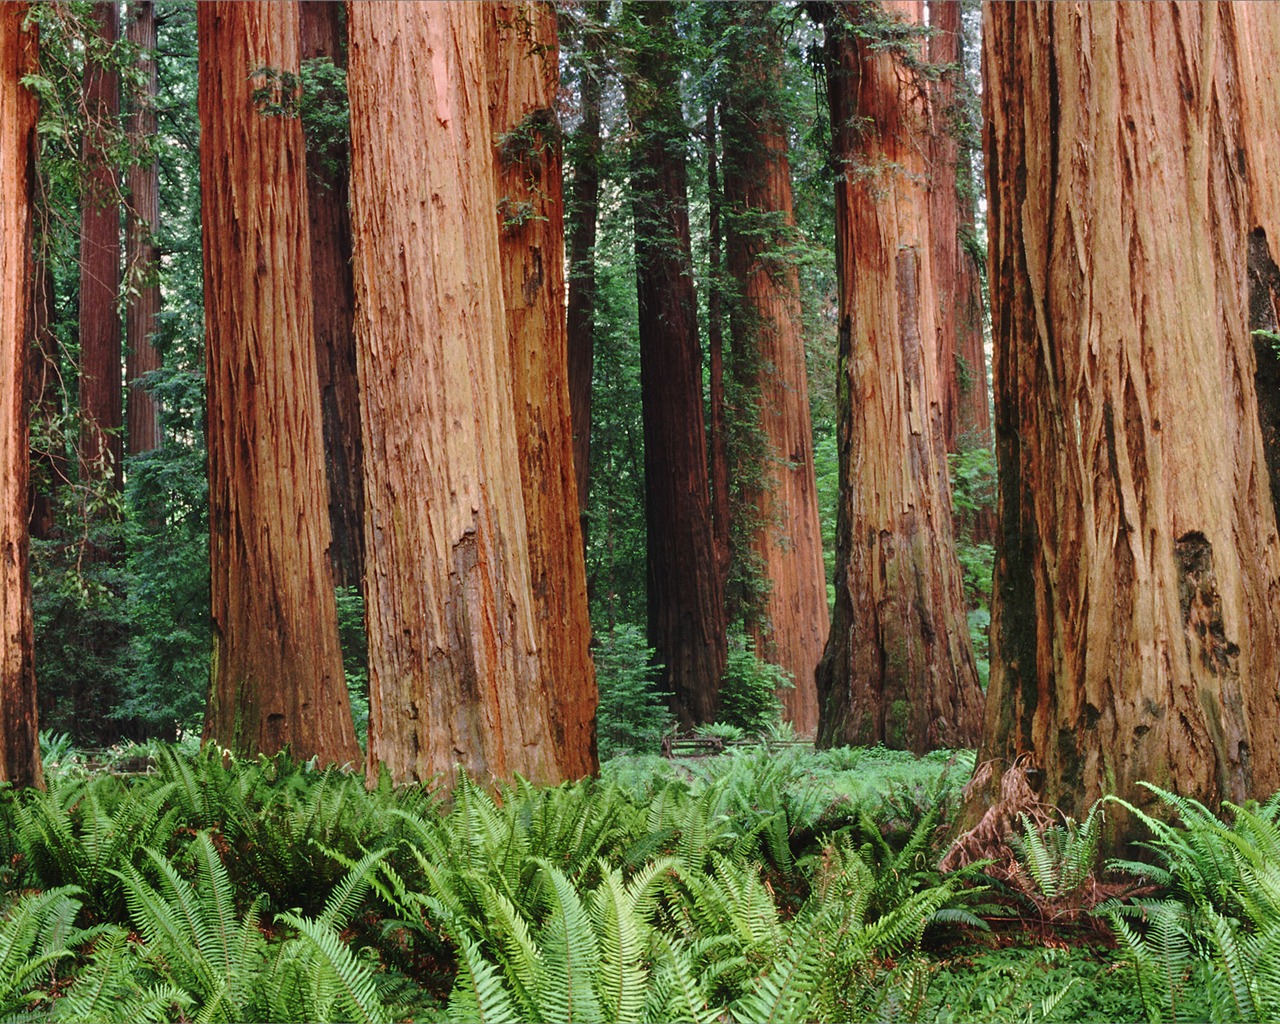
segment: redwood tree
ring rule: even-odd
[[[361,587],[364,561],[362,445],[354,322],[354,298],[351,265],[352,250],[349,208],[349,150],[345,138],[318,139],[307,149],[311,279],[317,369],[319,377],[332,544],[331,559],[337,584],[349,587]],[[330,61],[335,69],[346,69],[343,5],[325,0],[300,0],[302,59]],[[311,101],[331,105],[341,101],[328,86]]]
[[[908,30],[922,21],[922,2],[834,5],[827,20],[827,72],[833,143],[841,172],[836,183],[836,244],[839,303],[838,391],[840,484],[834,622],[817,676],[821,707],[819,742],[824,745],[877,743],[920,751],[941,746],[972,746],[978,737],[982,698],[968,636],[960,571],[954,551],[936,352],[937,335],[924,155],[927,127],[923,88],[911,69],[921,58],[919,38]]]
[[[595,728],[597,693],[589,647],[591,626],[587,602],[584,549],[580,525],[569,392],[561,157],[555,105],[559,76],[555,7],[548,2],[505,0],[485,5],[490,124],[495,140],[493,150],[501,278],[514,403],[513,424],[518,444],[529,553],[535,624],[542,672],[550,692],[556,754],[564,777],[581,778],[597,771]]]
[[[44,785],[39,751],[28,554],[28,474],[29,470],[26,353],[30,292],[31,203],[35,176],[37,103],[34,95],[19,83],[22,76],[35,72],[37,46],[34,30],[23,31],[28,5],[14,2],[0,5],[0,781],[19,786]]]
[[[83,141],[84,181],[81,204],[81,226],[79,335],[80,345],[79,384],[82,477],[94,478],[106,473],[117,491],[123,479],[123,389],[121,365],[121,326],[117,306],[120,288],[120,213],[119,190],[108,142],[120,110],[119,79],[107,56],[119,34],[119,8],[115,0],[92,4],[97,38],[91,41],[84,72],[83,93],[87,125]]]
[[[600,66],[605,3],[593,0],[585,4],[586,24],[581,45],[583,52],[579,65],[578,88],[582,110],[581,122],[571,141],[569,161],[572,173],[565,213],[569,268],[567,321],[568,377],[573,431],[574,460],[581,529],[585,541],[590,472],[590,444],[596,296],[595,252],[601,178],[603,71]]]
[[[681,107],[679,54],[672,4],[663,0],[626,5],[632,31],[632,66],[627,85],[627,102],[636,136],[632,170],[645,462],[649,639],[664,669],[664,685],[674,693],[674,710],[685,727],[714,720],[726,657],[726,626],[722,583],[714,553],[702,391],[702,374],[691,258],[685,155],[686,130]]]
[[[929,136],[929,213],[935,293],[937,297],[937,353],[946,447],[951,452],[978,445],[990,447],[990,416],[980,274],[973,248],[976,240],[969,151],[964,142],[968,119],[965,102],[963,33],[960,0],[929,0],[928,58],[939,74],[930,86],[932,129]]]
[[[161,306],[158,248],[153,238],[159,226],[159,197],[158,164],[153,154],[147,152],[148,143],[158,130],[156,113],[157,75],[154,53],[156,46],[156,28],[153,0],[131,1],[125,36],[141,50],[138,63],[139,87],[132,97],[127,126],[131,144],[141,160],[128,168],[126,179],[129,197],[126,213],[125,249],[129,285],[126,307],[126,317],[127,445],[129,455],[159,448],[161,441],[158,406],[154,396],[138,383],[140,377],[161,367],[159,355],[152,343]]]
[[[758,436],[758,456],[762,463],[741,474],[739,505],[753,509],[755,520],[749,545],[767,590],[758,614],[749,616],[760,656],[787,669],[795,686],[782,691],[784,714],[800,735],[813,736],[818,724],[818,703],[814,675],[828,634],[829,618],[816,485],[797,264],[788,249],[796,243],[786,121],[781,105],[782,31],[767,4],[736,5],[726,70],[727,90],[722,112],[727,270],[734,285],[730,314],[733,370],[740,394],[749,396],[755,408],[746,411]]]
[[[204,727],[205,738],[244,753],[274,753],[289,744],[295,756],[343,764],[359,757],[343,674],[328,544],[320,407],[313,342],[304,146],[300,121],[287,115],[292,100],[286,75],[300,72],[297,4],[293,2],[207,2],[197,8],[206,346],[213,635],[212,687]]]
[[[1066,5],[1029,3],[987,7],[984,58],[1001,534],[997,551],[991,683],[980,758],[1006,762],[1022,752],[1044,773],[1042,798],[1077,817],[1105,790],[1147,804],[1140,779],[1213,803],[1271,793],[1278,786],[1280,557],[1255,404],[1253,350],[1248,328],[1246,269],[1251,210],[1261,193],[1250,178],[1276,157],[1277,123],[1254,120],[1248,76],[1274,76],[1273,55],[1233,30],[1240,18],[1275,16],[1229,6],[1191,3]]]
[[[524,776],[540,783],[561,779],[552,733],[554,714],[541,664],[522,491],[502,281],[485,47],[485,6],[471,3],[393,4],[358,1],[350,6],[349,88],[352,132],[352,214],[357,335],[365,448],[367,592],[370,704],[368,755],[371,774],[383,763],[397,780],[428,780],[460,763],[481,779]]]

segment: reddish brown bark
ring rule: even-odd
[[[569,389],[574,439],[574,459],[581,528],[585,543],[590,474],[590,445],[594,351],[594,321],[596,298],[595,255],[600,188],[601,125],[603,84],[598,63],[601,55],[599,31],[589,28],[583,41],[584,55],[579,81],[583,118],[572,143],[572,175],[566,213],[569,259],[567,329]],[[604,14],[604,3],[588,4],[588,14],[598,21]]]
[[[595,719],[598,696],[589,646],[591,630],[586,591],[585,560],[578,510],[568,378],[564,257],[564,214],[561,187],[561,154],[554,106],[559,82],[555,8],[549,2],[505,1],[486,4],[486,49],[491,129],[495,138],[494,163],[501,276],[512,377],[514,427],[518,443],[533,595],[533,610],[544,682],[550,693],[556,756],[565,778],[580,778],[597,772]]]
[[[635,20],[633,69],[626,93],[631,119],[637,135],[632,174],[645,456],[649,638],[664,669],[663,683],[674,695],[674,712],[685,727],[714,720],[726,657],[726,627],[722,582],[716,563],[711,516],[702,391],[702,372],[690,251],[684,123],[680,106],[679,69],[671,3],[665,1],[630,5],[627,15]]]
[[[483,4],[356,2],[350,8],[351,175],[356,318],[365,448],[367,595],[370,697],[369,770],[384,764],[396,780],[430,779],[460,763],[481,780],[510,778],[517,772],[539,783],[561,778],[552,736],[553,712],[541,668],[516,434],[498,239]]]
[[[361,587],[364,561],[362,441],[354,321],[354,298],[351,267],[352,250],[349,207],[349,153],[346,145],[335,143],[326,149],[310,148],[307,153],[309,222],[311,243],[312,289],[317,369],[319,376],[332,541],[331,556],[336,581],[340,586]],[[329,58],[340,68],[346,65],[342,5],[327,0],[302,0],[300,6],[302,59]]]
[[[932,131],[929,137],[929,212],[933,246],[933,271],[937,304],[938,356],[945,437],[948,452],[990,444],[990,421],[980,273],[974,256],[963,241],[974,237],[974,201],[968,192],[962,194],[957,185],[971,175],[968,152],[961,147],[959,134],[963,127],[963,37],[960,0],[929,0],[929,62],[943,71],[930,87]]]
[[[252,91],[271,82],[245,69],[268,69],[299,74],[298,10],[295,2],[209,2],[198,5],[200,115],[211,538],[210,553],[214,644],[211,693],[205,720],[204,738],[243,753],[273,753],[288,745],[295,756],[342,764],[359,758],[344,680],[328,547],[320,404],[313,336],[304,144],[298,119],[260,114]]]
[[[1280,783],[1279,632],[1276,602],[1280,556],[1257,419],[1246,283],[1250,209],[1266,162],[1274,159],[1277,125],[1254,122],[1246,84],[1250,74],[1275,75],[1271,58],[1232,30],[1249,6],[1188,3],[1068,5],[1029,3],[987,7],[984,52],[998,459],[1001,478],[990,694],[980,758],[1007,761],[1024,752],[1044,773],[1043,799],[1077,818],[1105,791],[1144,805],[1152,800],[1140,779],[1213,804],[1273,792]]]
[[[23,31],[28,5],[16,2],[0,5],[0,781],[17,786],[44,786],[39,748],[28,555],[28,432],[25,352],[28,326],[32,196],[35,176],[37,103],[33,94],[20,84],[21,77],[36,71],[37,43],[34,30]]]
[[[843,171],[836,183],[836,244],[839,287],[838,442],[841,475],[834,622],[817,676],[822,709],[818,740],[822,745],[876,743],[919,751],[941,746],[971,746],[978,738],[982,701],[964,613],[961,575],[954,548],[935,348],[937,338],[924,158],[927,124],[923,93],[904,57],[920,55],[874,44],[891,19],[919,23],[923,10],[921,2],[840,5],[827,23],[828,85],[835,154]],[[855,32],[843,18],[862,19]]]
[[[815,474],[798,270],[787,248],[793,244],[795,227],[785,117],[781,108],[782,42],[768,4],[749,4],[736,7],[737,26],[727,68],[729,87],[722,119],[725,144],[724,178],[727,213],[727,267],[736,292],[731,309],[732,365],[741,391],[755,398],[754,425],[760,436],[762,465],[749,474],[760,484],[743,486],[742,502],[759,516],[750,547],[768,588],[760,614],[751,622],[759,656],[788,670],[795,687],[781,691],[785,716],[800,736],[813,736],[818,727],[818,699],[814,676],[827,637],[829,620]]]
[[[132,454],[153,450],[162,444],[157,400],[138,383],[142,375],[159,369],[162,363],[151,339],[157,329],[161,303],[158,248],[153,238],[159,226],[159,199],[158,166],[153,156],[129,168],[126,177],[129,199],[126,209],[125,253],[130,285],[126,307],[126,360],[125,377],[128,382],[127,413],[127,453]],[[138,68],[142,86],[133,97],[127,124],[132,146],[140,153],[157,132],[156,112],[157,76],[154,52],[157,43],[153,0],[139,0],[130,4],[126,37],[141,49]]]
[[[116,173],[107,150],[109,137],[119,113],[119,77],[109,66],[91,59],[86,62],[82,89],[88,121],[81,152],[85,168],[81,210],[80,296],[79,325],[80,342],[79,391],[81,422],[80,455],[83,479],[109,478],[117,491],[123,482],[123,389],[121,365],[121,326],[117,307],[120,285],[120,204]],[[119,13],[116,2],[95,2],[93,14],[101,44],[109,47],[118,39]]]

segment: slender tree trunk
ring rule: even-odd
[[[320,405],[314,354],[304,144],[298,119],[259,113],[252,94],[256,88],[284,90],[280,80],[245,71],[259,69],[299,74],[298,6],[291,2],[206,2],[197,6],[206,313],[213,640],[212,690],[205,721],[204,738],[243,753],[273,753],[288,745],[295,756],[342,764],[359,758],[343,674],[328,545]]]
[[[726,657],[726,625],[722,583],[715,559],[702,394],[702,372],[692,271],[684,148],[686,133],[680,104],[679,67],[671,3],[665,1],[630,5],[629,14],[636,22],[634,64],[627,99],[637,137],[632,174],[645,452],[649,638],[664,669],[663,683],[674,695],[674,712],[685,727],[714,720]]]
[[[550,693],[555,748],[562,775],[580,779],[597,771],[595,719],[598,697],[589,646],[591,631],[574,461],[569,389],[561,157],[555,106],[559,75],[555,9],[551,3],[505,0],[485,5],[490,122],[495,139],[494,164],[501,277],[512,375],[514,426],[518,442],[537,638],[545,685]]]
[[[750,546],[767,586],[762,612],[753,623],[758,655],[788,670],[795,687],[781,691],[785,716],[800,736],[813,736],[818,727],[818,698],[814,677],[828,633],[829,620],[816,485],[798,271],[786,248],[793,243],[795,227],[785,118],[780,103],[782,60],[781,36],[767,4],[739,5],[736,44],[730,51],[729,90],[723,114],[728,269],[736,290],[730,318],[734,367],[741,391],[755,397],[754,427],[759,433],[764,464],[757,468],[759,486],[745,485],[741,501],[760,516]]]
[[[27,351],[28,406],[37,424],[36,430],[51,438],[57,435],[57,422],[62,412],[62,391],[59,378],[60,371],[59,342],[52,329],[54,314],[54,282],[52,269],[46,259],[36,258],[31,279],[31,321],[28,332]],[[31,449],[30,506],[30,535],[38,539],[50,539],[56,531],[56,492],[70,481],[68,461],[62,446],[52,443]]]
[[[37,103],[34,95],[19,83],[22,76],[36,71],[37,42],[34,31],[22,31],[28,5],[15,2],[0,5],[0,402],[0,632],[0,781],[17,786],[44,786],[39,750],[27,533],[29,463],[26,374],[27,319],[30,315],[31,207],[35,172]]]
[[[937,298],[938,356],[947,451],[956,452],[965,447],[989,446],[991,441],[981,282],[976,259],[964,241],[974,239],[974,201],[971,192],[958,186],[969,181],[971,173],[968,151],[962,148],[959,134],[963,121],[963,37],[960,0],[929,0],[929,62],[943,71],[931,85],[933,128],[930,137],[929,219],[933,242],[933,271]]]
[[[832,629],[817,677],[822,710],[818,738],[821,745],[876,743],[919,751],[942,746],[971,746],[978,737],[982,703],[964,610],[960,568],[955,557],[935,348],[937,338],[924,160],[926,121],[923,92],[900,53],[874,45],[882,31],[896,32],[895,20],[920,23],[923,3],[905,2],[873,7],[862,4],[839,5],[828,23],[828,84],[835,153],[843,171],[836,183],[837,268],[839,283],[839,414],[840,502],[837,535],[836,605]],[[862,19],[856,33],[843,18]]]
[[[573,172],[566,211],[569,258],[567,329],[569,387],[574,441],[574,460],[581,529],[585,546],[590,476],[590,446],[596,293],[595,257],[601,174],[600,161],[603,82],[598,64],[600,58],[599,19],[604,16],[604,3],[589,4],[588,13],[596,21],[583,40],[584,58],[579,80],[582,120],[574,138],[570,158]]]
[[[309,148],[307,154],[309,227],[316,356],[319,379],[332,537],[331,556],[336,583],[345,587],[361,587],[364,567],[363,490],[363,462],[354,320],[354,297],[351,266],[352,247],[349,206],[349,153],[347,145],[335,143],[326,149]],[[328,57],[340,68],[346,67],[342,5],[328,0],[302,0],[300,5],[302,59]]]
[[[121,366],[121,325],[117,308],[120,286],[120,203],[116,176],[107,148],[107,136],[120,112],[118,74],[92,58],[86,62],[83,93],[88,122],[82,153],[86,171],[81,209],[80,300],[79,322],[80,348],[81,476],[87,481],[106,475],[117,491],[123,482],[123,388]],[[119,37],[119,5],[112,0],[93,4],[93,13],[101,45],[112,46]]]
[[[352,204],[357,333],[365,446],[367,591],[370,689],[369,771],[384,763],[395,780],[428,780],[460,763],[479,779],[509,778],[517,772],[539,783],[561,778],[552,736],[553,711],[540,661],[517,440],[497,226],[483,4],[355,2],[350,6],[350,91],[352,134]]]
[[[712,526],[716,566],[722,586],[727,593],[732,560],[731,543],[730,483],[724,357],[723,327],[724,309],[721,259],[723,246],[721,222],[722,193],[718,166],[716,104],[708,101],[705,125],[708,177],[708,359],[710,426],[709,458]],[[734,617],[726,606],[726,618]]]
[[[1104,791],[1146,805],[1141,779],[1211,803],[1270,793],[1280,784],[1276,682],[1280,674],[1280,624],[1275,603],[1280,557],[1257,416],[1246,284],[1251,174],[1277,150],[1277,123],[1253,124],[1240,95],[1244,56],[1231,25],[1250,12],[1218,4],[1072,5],[1030,3],[987,7],[984,49],[998,461],[1001,476],[991,682],[980,758],[1007,761],[1024,752],[1044,772],[1043,799],[1077,817]],[[1262,74],[1273,75],[1272,57],[1253,50]]]
[[[158,248],[153,238],[159,226],[158,165],[153,155],[144,162],[130,167],[127,172],[129,202],[126,211],[125,251],[130,285],[126,308],[126,378],[128,382],[127,413],[127,450],[130,455],[155,449],[161,446],[158,402],[138,383],[140,376],[159,369],[162,363],[151,339],[157,330],[161,301]],[[142,86],[134,96],[127,127],[134,148],[140,152],[157,131],[156,111],[157,75],[154,54],[157,42],[153,0],[132,1],[125,36],[142,50],[138,68]]]

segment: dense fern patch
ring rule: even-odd
[[[1106,903],[1094,914],[1067,911],[1092,874],[1098,817],[1028,833],[1012,842],[1023,858],[1013,875],[983,875],[981,865],[944,877],[936,868],[959,786],[972,770],[972,755],[748,749],[692,762],[627,757],[606,764],[601,778],[549,789],[519,783],[493,791],[462,773],[445,788],[366,786],[361,778],[276,758],[237,763],[217,753],[157,746],[122,775],[88,768],[68,749],[52,751],[48,792],[0,790],[0,1021],[20,1016],[56,1020],[661,1021],[1270,1019],[1280,1008],[1279,958],[1280,802],[1228,810],[1228,820],[1170,794],[1159,794],[1180,822],[1152,819],[1148,861],[1111,865],[1146,885],[1144,898]]]

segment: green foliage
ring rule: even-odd
[[[620,754],[657,751],[661,736],[671,723],[667,695],[660,691],[657,680],[660,669],[654,662],[654,650],[648,646],[640,627],[629,623],[620,623],[611,629],[596,635],[593,650],[599,696],[597,714],[597,736],[601,761]]]
[[[1100,804],[1094,804],[1081,825],[1068,815],[1062,823],[1037,828],[1026,813],[1020,815],[1023,832],[1010,837],[1021,866],[1043,896],[1050,900],[1068,896],[1088,879],[1094,868],[1104,815]]]
[[[726,670],[721,684],[719,717],[721,721],[739,727],[749,735],[760,736],[780,721],[782,702],[778,690],[794,686],[786,670],[758,658],[752,638],[742,633],[734,633],[729,640]]]

